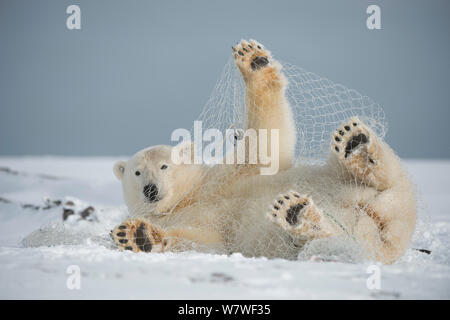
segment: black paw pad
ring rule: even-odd
[[[352,137],[347,143],[345,150],[345,158],[356,148],[360,146],[361,144],[365,144],[368,143],[368,137],[364,134],[361,133],[361,134]]]
[[[135,235],[134,233],[135,240],[135,244],[138,246],[140,250],[145,252],[149,252],[152,250],[152,246],[150,241],[147,236],[145,231],[146,227],[143,223],[136,229]]]
[[[287,210],[286,215],[286,221],[291,225],[296,225],[301,217],[300,212],[304,207],[306,205],[302,204],[296,204]]]
[[[261,56],[257,56],[251,63],[251,66],[252,70],[256,70],[261,68],[265,66],[269,63],[269,60],[265,57]]]

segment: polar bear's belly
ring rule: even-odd
[[[354,210],[343,205],[347,200],[351,201],[353,195],[341,191],[346,189],[341,181],[326,170],[303,170],[299,168],[294,168],[274,176],[255,176],[241,179],[229,186],[232,190],[232,195],[226,201],[226,209],[222,213],[224,219],[229,227],[223,235],[230,251],[243,253],[244,255],[289,258],[295,258],[301,249],[303,243],[294,243],[291,237],[282,229],[267,218],[269,207],[280,193],[285,193],[290,190],[294,190],[301,194],[310,195],[318,207],[330,218],[337,228],[342,228],[350,230],[355,221],[356,217]]]

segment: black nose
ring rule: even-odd
[[[143,192],[145,196],[148,200],[150,202],[155,202],[159,201],[158,194],[158,189],[156,185],[154,184],[149,184],[145,186],[144,187]]]

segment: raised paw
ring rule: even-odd
[[[330,236],[330,231],[328,226],[322,213],[308,196],[302,195],[294,191],[287,192],[289,193],[279,195],[272,204],[268,216],[271,220],[278,224],[283,228],[293,234],[307,238],[322,237]]]
[[[240,40],[242,41],[232,48],[235,62],[238,67],[245,76],[258,71],[268,66],[270,66],[272,59],[269,51],[265,50],[263,46],[254,40],[250,40],[248,43],[246,40]]]
[[[331,149],[336,154],[339,159],[345,162],[350,162],[354,165],[358,166],[362,169],[368,166],[375,165],[377,161],[376,156],[376,146],[373,142],[374,138],[368,128],[356,117],[354,117],[333,133]]]
[[[129,250],[135,252],[163,252],[168,246],[168,240],[164,239],[162,230],[146,221],[141,219],[130,219],[123,222],[113,230],[110,234],[114,242],[119,248],[121,250]]]
[[[357,178],[363,183],[371,186],[381,191],[390,187],[395,180],[394,176],[399,170],[395,170],[395,156],[376,134],[367,127],[355,116],[346,123],[333,134],[331,148],[332,151],[336,156],[338,160],[353,176]]]

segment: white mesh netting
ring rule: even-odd
[[[383,230],[389,230],[382,218],[373,208],[380,205],[376,200],[375,190],[384,190],[388,175],[391,165],[384,162],[393,160],[393,167],[399,166],[398,160],[393,153],[385,159],[375,159],[376,155],[391,152],[380,150],[388,148],[372,143],[372,151],[355,148],[350,155],[357,164],[347,165],[329,164],[331,143],[345,139],[336,138],[336,132],[344,124],[354,117],[358,117],[363,124],[370,128],[373,140],[384,138],[387,128],[383,110],[369,98],[343,86],[293,65],[284,62],[282,71],[289,83],[284,94],[292,110],[296,132],[294,163],[297,169],[289,169],[289,174],[280,174],[275,177],[260,177],[242,187],[238,184],[233,186],[239,192],[230,192],[225,198],[221,198],[206,210],[219,211],[223,218],[213,222],[219,234],[226,234],[226,249],[230,252],[241,252],[247,255],[292,258],[300,252],[299,258],[321,255],[332,257],[340,255],[342,259],[355,261],[361,254],[361,241],[369,242],[369,247],[373,248],[373,232],[383,242]],[[252,124],[260,124],[265,128],[265,114],[272,112],[270,104],[276,110],[277,105],[283,103],[279,97],[260,99],[266,92],[276,92],[277,81],[267,81],[265,89],[243,81],[242,69],[236,67],[234,59],[230,59],[225,66],[219,79],[199,118],[202,122],[203,130],[214,128],[224,132],[228,129],[244,130]],[[279,229],[273,227],[274,222],[266,218],[267,206],[277,200],[289,190],[293,190],[312,199],[319,209],[341,234],[338,238],[311,237],[305,242],[303,237],[296,235],[284,221],[279,222]],[[213,190],[219,193],[226,189],[228,170],[209,176],[203,181],[199,192],[206,195]],[[386,211],[399,209],[395,206],[389,209],[390,196],[405,196],[395,191],[386,197]],[[361,143],[356,134],[344,146],[347,153],[348,145]],[[366,252],[365,257],[370,256],[387,261],[392,258],[380,258],[376,249],[370,253]],[[399,203],[413,201],[412,191],[406,190],[406,196]],[[365,226],[358,225],[361,215],[370,220]],[[400,186],[409,189],[407,179],[401,176]],[[240,133],[236,132],[225,138],[235,142]],[[281,135],[280,144],[282,149],[285,136]],[[167,221],[176,221],[179,217],[169,217]],[[215,165],[210,171],[220,171]],[[378,170],[370,166],[376,163]],[[277,123],[267,125],[278,127]],[[283,126],[281,117],[279,126]],[[210,201],[205,195],[204,201]],[[379,229],[375,232],[374,225]]]
[[[280,162],[280,174],[263,176],[255,173],[252,166],[213,165],[204,167],[196,180],[183,179],[179,184],[186,184],[181,196],[166,213],[158,212],[158,204],[150,204],[143,200],[128,208],[133,216],[143,216],[148,225],[143,226],[141,220],[118,226],[112,234],[116,244],[123,249],[137,251],[172,250],[194,250],[223,253],[240,252],[247,256],[259,256],[308,259],[319,256],[329,260],[354,261],[369,257],[388,262],[394,261],[407,246],[415,224],[415,196],[407,177],[394,153],[382,140],[387,130],[384,114],[380,106],[358,92],[290,64],[283,63],[282,71],[288,82],[287,88],[278,80],[277,69],[271,74],[269,70],[264,77],[244,82],[242,74],[254,77],[266,61],[260,60],[254,70],[250,70],[250,61],[235,64],[233,57],[227,62],[211,95],[199,117],[203,130],[216,129],[223,133],[230,129],[240,130],[281,127],[280,134],[280,157],[288,160]],[[164,190],[167,182],[157,168],[146,168],[139,177],[150,176],[159,189]],[[224,138],[236,145],[236,132]],[[291,169],[289,157],[295,165]],[[177,171],[178,176],[183,176],[183,171]],[[295,129],[289,127],[292,120]],[[235,58],[240,59],[236,51]],[[391,239],[402,239],[396,242]]]
[[[314,163],[322,163],[328,155],[332,133],[345,121],[355,116],[374,130],[379,137],[383,138],[388,130],[383,109],[370,98],[362,95],[355,90],[343,86],[292,64],[281,62],[283,68],[282,70],[288,80],[286,95],[294,114],[297,132],[296,159],[303,162]],[[244,129],[246,125],[245,98],[245,85],[239,70],[234,63],[234,59],[230,58],[224,67],[219,79],[216,84],[211,95],[199,117],[203,124],[203,129],[216,128],[224,132],[229,128]],[[235,137],[226,137],[232,139]]]

